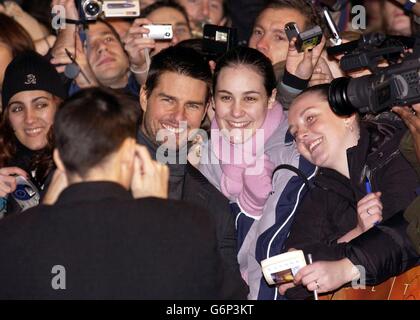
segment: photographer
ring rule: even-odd
[[[142,18],[136,19],[130,28],[124,40],[125,45],[124,47],[129,56],[130,62],[130,68],[140,85],[144,84],[146,80],[149,67],[146,55],[149,55],[149,58],[155,55],[167,47],[175,45],[179,42],[191,38],[191,32],[188,21],[188,18],[184,8],[172,1],[159,1],[147,7],[142,13]],[[149,24],[168,24],[172,26],[173,36],[171,40],[157,40],[148,37],[150,30],[142,26]]]
[[[15,57],[7,67],[2,88],[2,98],[3,108],[0,121],[0,198],[7,198],[7,205],[6,209],[8,215],[21,212],[23,208],[12,194],[16,189],[16,176],[21,176],[32,182],[37,189],[41,191],[48,185],[49,179],[54,169],[52,157],[52,150],[54,146],[53,125],[54,116],[66,94],[64,86],[61,82],[58,74],[48,61],[34,51],[24,51]]]
[[[269,2],[259,14],[255,21],[252,34],[249,40],[249,47],[256,49],[262,53],[270,59],[275,70],[277,80],[281,79],[285,61],[288,53],[288,46],[289,42],[284,29],[286,24],[290,22],[295,22],[300,30],[307,30],[317,25],[321,25],[321,19],[313,7],[304,0],[278,0]]]
[[[126,93],[137,97],[140,88],[134,76],[130,73],[129,66],[130,65],[129,58],[124,49],[118,34],[112,26],[104,20],[98,20],[88,24],[88,30],[84,31],[86,36],[86,42],[81,42],[80,37],[81,29],[74,24],[67,23],[65,28],[59,30],[56,42],[51,53],[53,57],[50,62],[55,65],[58,72],[68,72],[73,73],[75,68],[80,68],[80,71],[70,76],[75,78],[71,85],[69,91],[70,96],[82,88],[92,87],[100,85],[114,89],[119,89]],[[66,10],[66,18],[79,21],[79,15],[75,5],[74,0],[54,0],[52,5],[62,5]]]

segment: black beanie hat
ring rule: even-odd
[[[43,57],[34,51],[25,51],[15,57],[6,69],[3,82],[2,93],[2,100],[3,110],[5,110],[10,100],[15,94],[23,91],[38,90],[42,90],[60,98],[65,99],[67,95],[66,92],[65,87],[59,75],[53,66]]]

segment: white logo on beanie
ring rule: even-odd
[[[36,78],[34,74],[28,74],[27,76],[26,74],[27,80],[23,83],[28,85],[31,84],[35,84],[37,83]]]

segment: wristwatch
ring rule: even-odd
[[[405,6],[403,6],[406,11],[412,11],[412,9],[417,2],[417,0],[407,0],[404,5]]]

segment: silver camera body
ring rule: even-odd
[[[172,25],[170,24],[162,24],[160,25],[150,24],[148,25],[143,25],[143,27],[149,29],[150,31],[147,35],[148,38],[156,40],[171,40],[173,37],[173,32]]]
[[[81,0],[80,3],[81,15],[87,20],[96,20],[102,14],[105,18],[118,17],[124,18],[129,17],[138,17],[140,14],[140,0]]]

